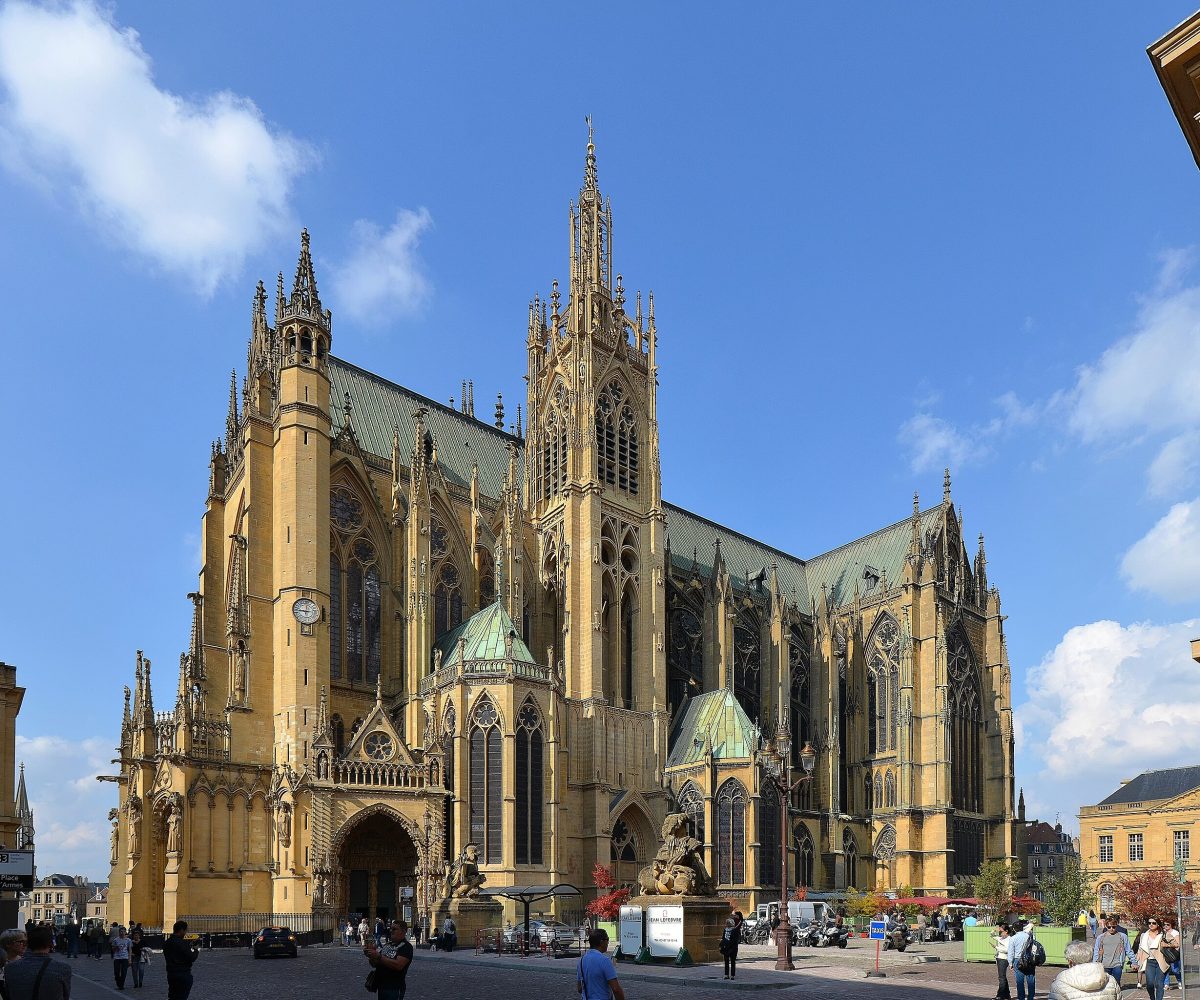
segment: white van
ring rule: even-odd
[[[815,922],[819,924],[824,924],[826,917],[826,903],[819,901],[788,901],[788,916],[790,923],[794,926],[803,926]]]

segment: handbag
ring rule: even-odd
[[[368,973],[364,982],[365,989],[369,992],[375,993],[378,991],[377,980],[377,971],[373,969]]]
[[[1171,946],[1161,946],[1160,953],[1163,959],[1169,965],[1173,965],[1179,961],[1180,953],[1179,948]]]

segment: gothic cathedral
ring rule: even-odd
[[[664,815],[685,811],[721,894],[744,908],[779,895],[782,828],[787,827],[790,884],[825,891],[902,885],[937,894],[990,858],[1014,859],[1011,684],[998,591],[988,583],[982,536],[972,563],[946,477],[942,501],[825,554],[802,560],[662,500],[654,298],[629,300],[612,260],[612,210],[598,189],[595,148],[589,137],[583,186],[572,209],[569,283],[528,309],[526,427],[476,419],[471,386],[457,407],[444,405],[332,355],[332,316],[320,300],[306,232],[290,293],[280,275],[272,324],[262,283],[254,295],[246,377],[231,387],[224,437],[212,445],[199,588],[191,595],[191,640],[175,671],[154,673],[175,687],[167,711],[155,710],[150,661],[138,653],[134,689],[125,688],[109,918],[151,926],[216,914],[322,915],[428,913],[444,896],[448,863],[473,843],[489,887],[570,882],[586,890],[597,861],[630,885],[655,853]],[[785,807],[764,777],[763,746],[779,732],[790,733],[797,766],[805,743],[817,754],[813,777]]]

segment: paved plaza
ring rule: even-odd
[[[702,965],[689,969],[619,965],[618,972],[630,1000],[705,1000],[743,996],[781,997],[840,996],[878,1000],[959,997],[991,998],[995,991],[994,966],[961,962],[961,945],[932,945],[910,949],[903,955],[884,954],[881,964],[887,979],[865,979],[864,972],[874,961],[874,943],[858,940],[847,950],[796,949],[794,973],[775,973],[773,952],[764,947],[743,947],[736,982],[724,982],[720,965]],[[296,960],[255,961],[246,949],[203,952],[196,966],[194,1000],[233,1000],[277,996],[293,1000],[335,1000],[367,997],[361,984],[369,968],[358,947],[304,948]],[[408,997],[418,1000],[431,997],[518,997],[522,1000],[548,1000],[574,996],[574,959],[496,957],[463,950],[448,954],[419,950],[408,979]],[[75,1000],[97,1000],[117,995],[111,975],[111,963],[81,959],[72,963],[75,973],[72,995]],[[167,995],[161,961],[156,955],[141,990],[125,989],[131,1000],[160,1000]],[[1037,983],[1042,996],[1058,970],[1047,970]],[[939,962],[917,962],[919,956],[937,957]]]

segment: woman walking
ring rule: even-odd
[[[1150,918],[1147,930],[1140,935],[1137,953],[1139,969],[1142,974],[1150,1000],[1163,1000],[1165,977],[1169,964],[1162,955],[1163,931],[1161,922],[1156,918]]]
[[[130,959],[130,940],[126,934],[126,929],[122,926],[118,931],[117,935],[112,942],[112,951],[115,983],[118,990],[124,990]]]
[[[133,988],[142,988],[145,964],[148,958],[144,950],[143,935],[140,927],[135,927],[130,936],[130,967],[132,975]]]
[[[1007,924],[999,923],[992,938],[996,954],[995,960],[997,969],[998,981],[998,988],[994,1000],[1010,1000],[1011,996],[1007,977],[1008,971],[1008,943],[1011,931]]]
[[[1182,979],[1181,972],[1181,949],[1182,937],[1176,925],[1176,918],[1168,916],[1163,918],[1163,940],[1162,944],[1163,956],[1168,962],[1168,968],[1164,978],[1164,985],[1167,977],[1173,975],[1175,979],[1175,989],[1180,988]]]
[[[724,958],[724,978],[728,980],[734,979],[736,974],[736,963],[741,937],[741,912],[736,912],[727,919],[719,949]]]

